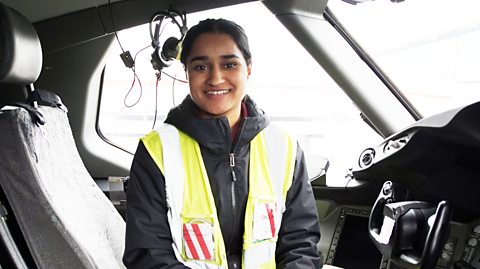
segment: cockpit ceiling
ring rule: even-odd
[[[91,8],[106,6],[109,4],[109,0],[38,0],[32,5],[32,1],[22,0],[0,0],[5,4],[17,10],[26,16],[30,21],[34,23],[58,17],[67,14],[73,13]],[[153,12],[156,6],[162,7],[165,6],[181,7],[191,12],[247,2],[251,2],[253,0],[211,0],[206,3],[206,1],[190,0],[138,0],[134,1],[130,0],[123,1],[115,0],[111,0],[110,4],[116,8],[122,7],[125,8],[142,9],[147,8]]]

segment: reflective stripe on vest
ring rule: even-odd
[[[226,252],[208,177],[205,168],[198,143],[187,135],[170,125],[166,124],[141,139],[150,155],[165,177],[168,212],[168,219],[173,241],[172,246],[179,261],[192,268],[227,268]],[[243,268],[275,268],[275,247],[283,213],[285,209],[286,194],[292,183],[296,154],[296,141],[272,124],[257,135],[250,143],[249,182],[249,191],[245,216],[245,223],[243,263]],[[258,215],[263,213],[265,219],[260,222]],[[198,233],[202,229],[209,230],[211,226],[211,232]],[[267,239],[263,239],[265,234],[269,235]],[[208,260],[209,252],[212,256]],[[211,233],[214,239],[212,244]],[[213,243],[213,252],[210,251]]]
[[[242,267],[246,269],[255,268],[275,268],[275,253],[277,237],[285,207],[285,202],[287,193],[292,183],[293,176],[296,157],[296,141],[289,136],[275,125],[270,124],[267,128],[253,139],[250,144],[249,191],[245,216],[244,250]],[[261,201],[271,201],[275,202],[277,207],[274,221],[275,229],[275,236],[270,240],[255,242],[253,234],[254,226],[253,228],[255,206],[261,204]]]

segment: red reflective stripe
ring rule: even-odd
[[[206,260],[211,260],[211,254],[206,244],[202,234],[199,228],[198,224],[191,224],[196,237],[197,238],[201,248]]]
[[[184,241],[186,242],[187,246],[191,253],[193,258],[194,259],[198,260],[199,258],[199,256],[196,250],[191,238],[188,230],[186,224],[184,224],[183,227],[183,231]]]
[[[272,238],[275,237],[275,225],[274,220],[273,209],[271,209],[269,204],[267,203],[265,203],[266,208],[270,224],[270,226],[272,234]]]

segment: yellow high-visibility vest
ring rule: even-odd
[[[165,124],[158,129],[151,132],[141,139],[150,155],[161,171],[165,178],[166,197],[168,209],[167,215],[173,241],[172,246],[177,259],[188,267],[194,268],[228,268],[225,248],[210,183],[198,143],[191,137],[169,124]],[[249,176],[249,188],[244,225],[243,256],[242,269],[258,268],[266,269],[275,268],[275,249],[285,205],[286,195],[292,183],[297,149],[297,143],[293,138],[271,123],[267,128],[258,134],[250,143]]]

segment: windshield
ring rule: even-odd
[[[327,4],[331,10],[348,31],[384,71],[419,112],[425,117],[480,100],[480,77],[478,71],[480,67],[480,17],[477,13],[480,9],[480,0],[424,0],[420,1],[412,0],[406,0],[397,4],[387,0],[369,1],[355,5],[338,0],[332,0]]]
[[[324,164],[326,158],[331,163],[326,177],[328,185],[343,185],[347,180],[345,176],[361,151],[367,146],[378,143],[382,139],[362,119],[359,112],[351,101],[299,43],[260,1],[187,15],[189,27],[204,19],[222,17],[235,21],[244,28],[249,38],[253,66],[248,86],[247,92],[258,105],[273,121],[287,128],[290,132],[298,137],[300,144],[307,156],[307,165],[313,162]],[[136,80],[132,71],[125,67],[119,56],[121,52],[120,46],[115,42],[105,70],[98,126],[102,135],[111,142],[133,153],[138,143],[138,139],[163,122],[169,110],[180,103],[189,91],[188,83],[173,80],[167,74],[162,74],[157,89],[155,72],[150,63],[152,48],[148,25],[143,25],[117,33],[125,51],[129,49],[136,62]],[[182,80],[186,79],[182,64],[174,62],[165,72]],[[178,30],[171,24],[167,24],[162,33],[160,42],[173,35],[178,35]],[[354,134],[357,139],[351,139]]]
[[[405,1],[396,4],[386,0],[369,1],[353,5],[340,0],[330,0],[328,6],[348,31],[384,71],[398,88],[424,117],[480,100],[479,81],[477,73],[480,68],[480,55],[477,51],[480,46],[480,17],[476,14],[480,7],[476,0],[457,0],[453,6],[452,1],[441,0]],[[342,185],[347,172],[364,148],[379,143],[382,139],[361,120],[360,114],[351,101],[293,37],[260,2],[244,4],[187,15],[189,27],[203,19],[223,17],[235,21],[244,27],[249,38],[253,59],[253,68],[247,92],[274,121],[285,126],[298,137],[302,147],[308,155],[322,156],[331,162],[326,182],[332,185]],[[109,141],[133,153],[140,137],[163,122],[169,110],[180,103],[189,90],[187,83],[162,75],[157,88],[155,72],[150,63],[152,50],[148,24],[118,32],[119,39],[135,59],[136,72],[126,68],[118,55],[122,52],[117,42],[113,46],[111,56],[106,66],[98,126],[101,134]],[[169,68],[165,69],[166,73],[183,80],[185,76],[182,65],[174,62]],[[178,35],[178,30],[171,24],[166,24],[160,38],[161,43],[169,36]]]

